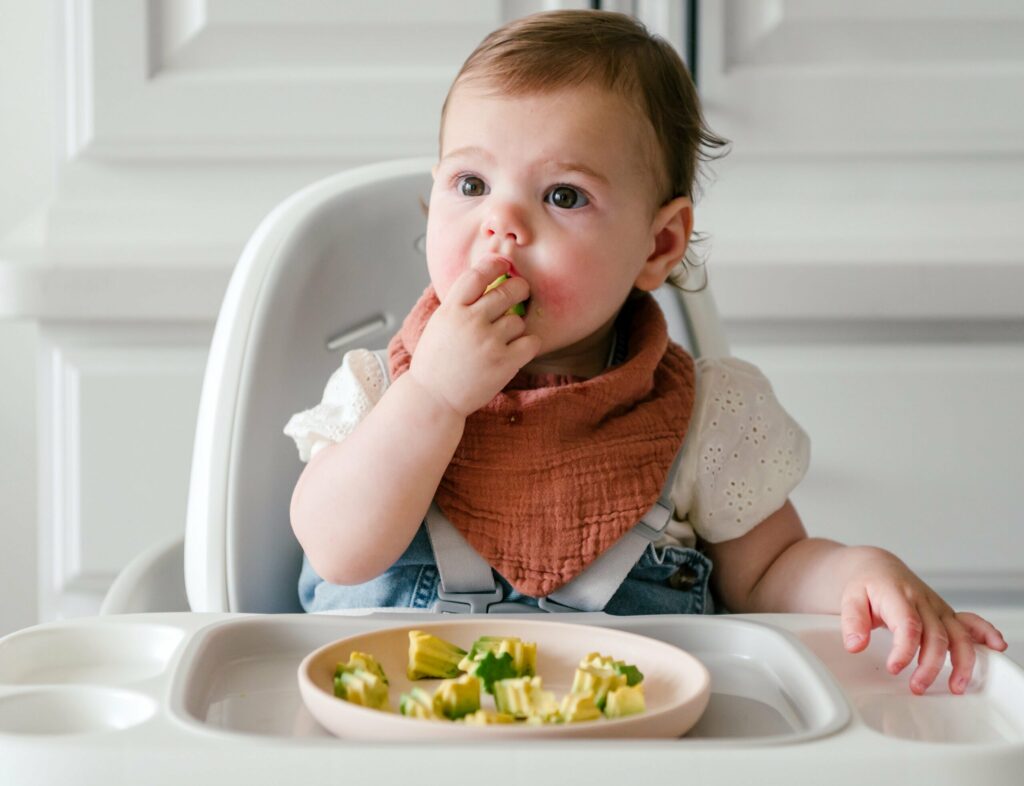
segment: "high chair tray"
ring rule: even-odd
[[[979,648],[975,675],[966,695],[953,697],[945,688],[949,665],[924,697],[910,694],[906,673],[893,678],[884,667],[892,637],[877,630],[867,651],[853,656],[842,650],[837,617],[789,615],[615,617],[601,614],[557,615],[557,623],[577,622],[636,633],[676,645],[700,659],[711,673],[711,700],[697,725],[682,739],[646,739],[393,742],[367,743],[333,737],[312,718],[300,697],[297,673],[302,658],[323,645],[352,634],[440,619],[435,615],[389,613],[360,616],[148,614],[58,622],[27,629],[0,640],[0,783],[182,783],[201,773],[202,782],[259,784],[303,781],[397,783],[484,779],[488,784],[636,782],[673,775],[690,783],[735,782],[740,778],[789,784],[906,782],[906,767],[911,765],[916,783],[1016,783],[1024,761],[1024,672],[1005,656]]]

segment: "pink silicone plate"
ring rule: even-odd
[[[319,648],[304,658],[298,670],[299,689],[309,712],[328,730],[341,738],[378,741],[463,739],[470,738],[503,739],[583,737],[670,738],[681,736],[694,726],[707,706],[710,693],[710,673],[699,660],[675,646],[637,634],[591,626],[550,621],[474,618],[387,628],[344,638]],[[417,685],[432,693],[440,680],[409,681],[406,676],[409,630],[423,630],[467,650],[479,636],[514,636],[537,643],[537,674],[542,677],[544,690],[553,690],[559,700],[570,689],[575,668],[583,656],[594,651],[636,665],[643,674],[646,712],[620,719],[546,725],[510,724],[471,726],[461,723],[407,718],[397,713],[399,695]],[[388,676],[390,701],[394,712],[375,711],[334,697],[333,675],[338,662],[346,662],[352,650],[374,654]],[[493,709],[493,697],[484,693],[482,707]]]

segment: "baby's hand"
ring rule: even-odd
[[[983,644],[997,651],[1005,650],[1007,645],[1000,632],[989,622],[974,613],[956,612],[902,562],[890,553],[880,549],[857,550],[865,558],[856,575],[844,588],[841,606],[841,628],[846,650],[858,653],[867,647],[872,629],[884,626],[893,631],[893,645],[886,665],[891,674],[898,674],[908,665],[919,649],[918,665],[911,676],[910,687],[913,693],[922,695],[934,681],[944,664],[947,650],[951,656],[952,670],[948,685],[953,694],[963,693],[970,679],[975,661],[974,643]]]
[[[488,403],[540,350],[539,336],[525,335],[525,319],[508,312],[511,306],[529,298],[529,285],[522,277],[514,276],[485,294],[485,289],[498,277],[508,272],[509,264],[501,258],[487,257],[476,262],[455,280],[442,303],[431,317],[417,345],[409,371],[420,385],[461,416],[466,417]]]

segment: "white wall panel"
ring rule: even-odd
[[[736,344],[732,352],[758,365],[770,377],[779,400],[809,434],[812,446],[811,470],[792,496],[811,534],[851,543],[877,545],[890,549],[923,574],[953,591],[964,587],[996,593],[1013,592],[1024,599],[1024,509],[1020,487],[1024,433],[1024,414],[1019,406],[1024,390],[1024,346],[1019,343],[975,343],[835,342],[827,341],[785,345]]]
[[[988,0],[970,3],[926,0],[851,2],[844,0],[727,0],[701,3],[700,81],[708,117],[716,130],[734,141],[739,155],[777,154],[814,155],[827,154],[1020,153],[1024,146],[1024,5],[1012,0]]]
[[[440,104],[462,61],[483,36],[501,22],[504,9],[500,1],[452,0],[441,3],[367,3],[356,0],[246,3],[217,0],[125,0],[115,3],[91,1],[76,6],[67,18],[68,61],[74,69],[68,102],[72,109],[68,147],[70,156],[83,153],[107,159],[185,157],[240,159],[380,158],[431,152],[435,146]]]
[[[41,389],[49,395],[41,403],[40,428],[43,445],[39,464],[42,496],[43,589],[40,604],[46,617],[95,611],[114,576],[138,552],[173,533],[183,532],[194,427],[209,335],[206,328],[153,328],[139,325],[132,332],[97,328],[83,330],[67,326],[43,330],[40,354]]]

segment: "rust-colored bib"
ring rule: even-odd
[[[695,394],[694,359],[668,338],[666,322],[654,298],[648,294],[626,303],[617,328],[629,335],[626,361],[590,379],[518,376],[488,404],[468,417],[464,434],[434,496],[439,508],[483,558],[519,591],[536,598],[546,595],[574,578],[640,520],[658,498],[690,421]],[[427,288],[388,347],[392,380],[407,371],[421,333],[439,303],[432,287]]]

